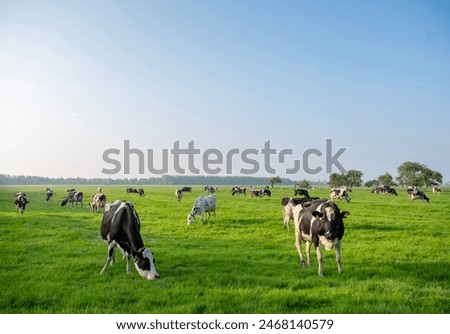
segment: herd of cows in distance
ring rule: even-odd
[[[328,251],[334,249],[339,274],[343,272],[341,261],[341,247],[344,234],[344,220],[351,212],[340,210],[335,200],[350,202],[349,192],[353,192],[351,187],[342,187],[330,190],[330,199],[315,197],[311,197],[306,189],[294,187],[294,197],[284,197],[281,201],[284,214],[284,228],[289,228],[291,219],[295,223],[295,243],[300,260],[300,264],[304,267],[310,265],[310,249],[313,244],[317,252],[318,268],[318,275],[323,276],[321,245]],[[91,196],[89,203],[90,211],[96,213],[103,208],[103,216],[101,226],[101,236],[108,245],[108,253],[106,262],[102,269],[101,274],[114,262],[116,248],[119,247],[126,261],[126,272],[131,272],[130,260],[134,257],[134,264],[137,271],[143,278],[150,280],[156,280],[160,277],[155,268],[155,259],[151,250],[144,245],[140,232],[140,220],[136,210],[131,202],[118,200],[107,204],[106,197],[102,192],[102,188],[98,187],[97,192]],[[201,223],[205,214],[210,218],[211,213],[215,214],[217,201],[215,193],[219,187],[206,186],[202,189],[208,193],[195,199],[191,212],[187,215],[187,224],[191,225],[195,220],[197,214]],[[60,206],[68,204],[83,207],[83,193],[74,189],[67,189],[67,194]],[[18,213],[23,214],[26,206],[29,202],[24,192],[17,192],[15,196],[14,203]],[[429,203],[429,199],[424,192],[413,186],[407,188],[407,195],[412,200],[419,199]],[[249,197],[271,197],[269,186],[259,190],[249,186]],[[371,193],[398,195],[394,188],[386,186],[373,188]],[[181,202],[184,193],[192,193],[192,187],[185,187],[175,190],[176,201]],[[231,190],[231,196],[247,195],[247,188],[240,186],[234,186]],[[145,196],[144,189],[126,188],[126,193],[137,193],[141,198]],[[53,189],[47,188],[45,194],[46,202],[53,197]],[[305,244],[306,250],[306,262],[304,259],[301,244],[302,240]],[[433,186],[433,193],[440,193],[441,189]]]

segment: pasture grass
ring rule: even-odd
[[[217,215],[202,225],[197,219],[192,226],[187,226],[186,219],[194,200],[203,193],[199,186],[193,188],[193,193],[184,195],[181,203],[177,203],[174,194],[175,187],[144,187],[147,196],[141,198],[134,194],[127,194],[123,186],[103,187],[109,203],[118,198],[134,202],[141,220],[144,243],[153,250],[161,280],[149,282],[138,275],[133,266],[130,274],[125,273],[125,263],[118,255],[115,263],[103,276],[99,273],[106,259],[107,248],[99,233],[102,215],[89,212],[87,202],[97,187],[77,186],[85,195],[83,208],[60,206],[67,187],[54,187],[55,194],[49,203],[45,201],[45,186],[0,187],[0,282],[2,287],[0,313],[159,313],[212,313],[289,314],[298,313],[361,314],[449,313],[449,286],[450,268],[449,245],[450,190],[445,189],[439,196],[426,191],[431,203],[411,202],[403,189],[398,189],[399,196],[371,194],[369,189],[353,189],[351,203],[338,203],[341,209],[352,213],[346,220],[342,256],[344,274],[338,274],[333,252],[324,252],[324,277],[317,276],[316,250],[311,249],[311,268],[301,268],[295,247],[293,221],[290,230],[284,229],[280,203],[282,197],[293,195],[293,188],[274,188],[271,198],[258,199],[240,196],[231,197],[230,187],[221,187],[217,195]],[[24,191],[30,201],[23,215],[16,214],[12,199],[17,191]],[[328,197],[328,188],[310,190],[311,196]]]

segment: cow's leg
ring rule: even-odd
[[[130,263],[131,255],[127,252],[125,252],[124,255],[126,259],[126,271],[127,273],[131,273],[131,267]]]
[[[323,258],[322,252],[321,254],[320,243],[316,248],[318,263],[318,274],[321,276],[323,276],[323,270],[322,266]]]
[[[289,231],[290,219],[290,214],[285,214],[284,221],[284,227],[288,229]]]
[[[306,246],[306,251],[307,263],[306,263],[309,268],[310,266],[310,252],[311,244],[313,244],[309,241],[307,241],[305,242]]]
[[[339,273],[343,273],[341,261],[341,249],[342,241],[338,241],[338,242],[335,246],[335,255]]]
[[[114,261],[114,255],[115,251],[116,243],[117,242],[113,241],[108,245],[108,256],[106,262],[101,271],[100,274],[102,274],[105,272],[106,272],[108,265],[113,263]]]
[[[300,230],[296,228],[295,236],[296,238],[295,243],[300,260],[300,263],[302,267],[305,267],[305,263],[302,252],[301,245],[301,241]]]

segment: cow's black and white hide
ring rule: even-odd
[[[303,197],[308,198],[310,197],[308,191],[304,189],[299,188],[295,188],[294,191],[294,196],[305,196]]]
[[[53,190],[49,188],[46,188],[46,201],[48,201],[52,198],[53,194]]]
[[[428,202],[430,201],[428,197],[426,196],[424,192],[420,190],[416,187],[412,188],[408,187],[407,192],[407,194],[411,201],[418,199]]]
[[[126,270],[129,274],[131,271],[130,260],[132,256],[135,260],[135,267],[138,273],[144,278],[150,280],[158,280],[160,277],[155,268],[155,259],[151,250],[145,247],[140,232],[140,219],[132,203],[124,201],[116,200],[114,203],[106,204],[100,231],[103,239],[108,245],[108,254],[106,262],[100,273],[102,274],[107,271],[108,266],[114,262],[115,247],[119,247],[123,253],[126,263]]]
[[[175,196],[178,202],[181,202],[183,196],[183,192],[182,189],[176,189],[175,192]]]
[[[306,265],[310,267],[310,248],[313,243],[316,249],[318,262],[318,274],[323,277],[323,270],[322,266],[323,256],[321,250],[321,245],[327,250],[335,249],[335,255],[339,273],[342,273],[341,254],[342,239],[344,235],[344,224],[343,220],[350,214],[346,211],[341,212],[336,204],[329,200],[323,199],[319,199],[301,205],[297,205],[294,209],[295,235],[295,243],[300,259],[301,266],[305,266],[305,262],[303,256],[301,246],[301,241],[304,241],[306,245],[306,254],[307,258]]]
[[[27,199],[26,194],[21,192],[19,192],[15,194],[15,196],[14,203],[16,208],[16,212],[22,214],[24,213],[26,206],[26,204],[30,203]]]
[[[67,197],[62,201],[61,206],[65,206],[68,203],[72,204],[72,206],[75,204],[77,207],[79,202],[80,203],[80,207],[83,207],[83,192],[77,191],[70,191],[67,195]]]
[[[106,203],[106,197],[105,195],[100,193],[97,193],[93,195],[90,200],[89,205],[91,212],[93,212],[98,213],[100,209],[105,207]]]
[[[191,211],[187,218],[187,224],[190,225],[193,223],[197,214],[199,215],[200,220],[201,224],[203,221],[203,215],[208,212],[208,219],[207,217],[208,221],[210,217],[210,213],[213,212],[215,217],[216,215],[216,206],[217,200],[215,195],[208,195],[206,196],[202,196],[196,199],[194,203]]]
[[[288,229],[289,229],[290,225],[290,220],[294,218],[293,216],[294,208],[298,205],[304,204],[304,203],[319,199],[318,197],[299,198],[291,197],[293,198],[288,197],[284,197],[281,201],[282,208],[284,216],[284,227]]]

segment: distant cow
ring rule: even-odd
[[[137,190],[137,194],[138,193],[140,197],[144,197],[145,195],[144,189],[140,188]]]
[[[26,204],[31,203],[27,200],[26,195],[27,194],[20,192],[19,192],[15,194],[15,196],[14,203],[16,207],[16,212],[22,214],[23,214],[25,210]]]
[[[317,253],[318,265],[318,274],[323,277],[323,271],[322,264],[323,258],[320,247],[322,245],[328,251],[335,247],[335,255],[339,273],[343,273],[341,261],[341,251],[342,239],[344,235],[344,225],[343,221],[350,213],[346,211],[340,212],[338,206],[330,200],[323,199],[319,199],[301,205],[297,205],[294,209],[295,237],[295,243],[300,259],[300,263],[304,268],[305,264],[302,252],[301,245],[302,239],[306,245],[306,254],[307,258],[306,265],[310,266],[310,248],[313,243]]]
[[[49,201],[53,195],[53,190],[49,188],[46,188],[46,201]]]
[[[150,280],[156,280],[160,277],[155,268],[155,259],[151,250],[145,247],[140,232],[140,222],[139,217],[132,203],[116,200],[114,203],[106,204],[101,226],[101,235],[108,245],[108,254],[106,262],[100,273],[101,275],[107,270],[108,266],[114,262],[115,249],[118,245],[122,251],[126,260],[126,272],[131,273],[130,260],[132,256],[135,260],[135,267],[138,273],[144,278]]]
[[[106,197],[105,195],[100,193],[97,193],[93,195],[90,200],[89,205],[91,212],[99,213],[99,209],[104,208],[106,204]]]
[[[186,192],[192,193],[192,187],[183,187],[181,190],[183,193]]]
[[[208,221],[210,217],[210,213],[213,212],[215,217],[216,203],[217,201],[215,196],[213,195],[209,195],[207,196],[202,196],[196,199],[194,203],[190,214],[188,215],[187,220],[187,224],[190,225],[194,222],[195,218],[195,215],[199,214],[200,220],[200,222],[203,222],[203,215],[208,212]]]
[[[343,200],[349,203],[350,201],[350,199],[348,195],[348,190],[345,188],[340,188],[338,189],[331,189],[330,192],[330,199],[332,200],[336,199]]]
[[[290,220],[293,219],[293,214],[295,206],[318,199],[318,197],[309,198],[297,198],[283,197],[281,203],[284,215],[284,227],[288,229],[290,224]]]
[[[102,193],[102,187],[99,186],[97,189],[97,193]]]
[[[217,190],[218,192],[218,187],[206,186],[202,189],[205,191],[209,193],[210,194],[212,194],[216,192]]]
[[[62,201],[61,206],[65,206],[67,203],[71,203],[73,205],[75,203],[77,207],[79,202],[80,203],[80,207],[83,207],[83,192],[77,191],[72,191],[68,193],[66,198]]]
[[[422,200],[423,201],[429,202],[429,198],[426,196],[424,192],[420,190],[416,187],[408,187],[407,192],[407,194],[411,201],[418,199]]]
[[[182,202],[181,201],[183,195],[183,193],[182,189],[176,189],[175,192],[175,196],[178,202]]]
[[[437,186],[435,186],[432,188],[432,192],[435,194],[440,194],[441,192],[441,188]]]
[[[245,187],[237,186],[233,186],[231,190],[231,194],[232,196],[237,195],[244,194],[242,195],[246,196],[246,189]]]
[[[388,186],[383,186],[382,191],[382,193],[387,194],[391,194],[393,195],[398,196],[398,195],[395,189]]]
[[[259,190],[255,189],[251,186],[250,187],[250,197],[259,197],[259,198],[264,196],[271,197],[271,191],[268,189]]]
[[[303,189],[298,188],[294,189],[294,196],[304,196],[306,198],[310,197],[308,191],[304,189]]]

